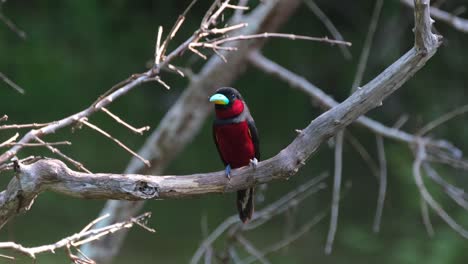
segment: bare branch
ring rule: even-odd
[[[432,196],[427,189],[422,178],[421,171],[421,167],[426,157],[426,154],[424,142],[419,142],[416,147],[416,156],[415,160],[413,164],[413,175],[421,196],[425,203],[431,207],[437,215],[438,215],[456,232],[463,237],[468,239],[468,230],[465,229],[454,220],[439,204]]]
[[[230,42],[241,40],[246,40],[262,38],[285,38],[291,40],[304,40],[321,42],[331,44],[350,46],[352,45],[352,43],[344,41],[330,39],[327,37],[320,38],[316,37],[305,36],[292,34],[263,32],[265,33],[254,34],[250,35],[242,35],[231,37],[224,38],[222,39],[209,42],[193,43],[192,47],[194,46],[198,46],[206,48],[221,49],[227,49],[230,47],[221,47],[220,45]]]
[[[332,97],[327,95],[320,89],[302,77],[292,72],[278,64],[270,60],[257,52],[252,52],[249,58],[249,61],[252,65],[269,74],[271,74],[283,80],[295,88],[297,88],[308,94],[324,109],[329,109],[338,105],[338,103]],[[356,123],[366,128],[375,133],[391,139],[407,143],[411,145],[415,143],[420,137],[408,133],[398,129],[386,126],[372,119],[362,116],[357,119]],[[433,148],[438,152],[446,153],[450,158],[459,159],[461,155],[461,150],[457,148],[450,143],[444,140],[434,140],[427,138],[423,138],[429,148]]]
[[[5,75],[1,72],[0,73],[0,79],[2,80],[11,87],[19,93],[22,94],[26,93],[25,92],[25,90],[12,81]],[[0,11],[0,19],[2,18],[2,14]]]
[[[387,186],[387,164],[385,154],[384,141],[382,135],[376,135],[376,139],[379,161],[380,172],[379,183],[379,190],[378,194],[376,212],[373,225],[373,231],[377,233],[380,231],[381,220],[382,216],[385,199]]]
[[[460,115],[464,114],[468,112],[468,105],[465,105],[460,107],[441,116],[425,125],[424,127],[419,130],[417,134],[420,135],[424,135],[426,134],[435,128],[448,121]]]
[[[145,165],[149,167],[150,166],[150,162],[142,157],[125,145],[122,142],[115,138],[105,131],[101,129],[95,125],[92,124],[84,118],[79,120],[81,121],[80,122],[84,124],[90,128],[96,131],[115,142],[118,145],[130,153],[134,156],[141,160]]]
[[[325,254],[331,254],[333,248],[333,244],[336,232],[338,220],[339,210],[339,204],[341,187],[342,171],[343,141],[344,143],[344,131],[341,131],[336,134],[335,139],[334,169],[334,177],[333,192],[331,210],[331,214],[329,230],[326,243],[325,250]]]
[[[1,21],[12,31],[17,35],[24,40],[28,37],[27,36],[25,32],[16,26],[16,24],[12,22],[9,18],[4,15],[3,10],[3,5],[5,1],[1,1],[3,2],[0,2],[0,21]]]
[[[18,252],[35,259],[37,254],[48,252],[54,253],[59,249],[63,248],[76,247],[84,243],[88,243],[95,240],[107,235],[111,234],[123,229],[127,229],[132,228],[134,224],[141,225],[146,225],[146,221],[151,217],[151,213],[146,213],[126,221],[107,226],[108,227],[94,229],[83,231],[62,239],[52,244],[35,247],[28,248],[14,242],[0,242],[0,249],[9,249]],[[154,232],[152,229],[149,231]],[[91,223],[96,222],[96,220]]]
[[[344,39],[341,34],[331,21],[315,2],[316,1],[310,0],[305,0],[304,2],[315,15],[325,26],[333,37],[338,40],[344,41]],[[339,47],[345,58],[349,60],[352,57],[348,47],[343,45],[339,45]]]
[[[236,235],[235,237],[239,243],[243,246],[245,250],[253,256],[257,260],[261,263],[264,264],[270,264],[270,262],[265,258],[264,254],[257,249],[253,244],[241,235]]]
[[[4,125],[0,126],[0,130],[16,129],[33,128],[40,128],[54,123],[52,122],[50,123],[40,123],[22,124],[18,124]]]
[[[253,216],[252,220],[246,225],[242,225],[242,230],[250,230],[263,224],[275,216],[282,213],[292,206],[294,200],[294,205],[296,205],[312,194],[324,188],[322,181],[327,175],[326,173],[314,178],[303,184],[294,190],[289,192],[281,198],[261,210],[257,211]],[[238,217],[236,214],[224,220],[211,234],[204,239],[190,261],[191,264],[195,264],[199,262],[205,251],[224,233],[231,227],[239,224]]]
[[[321,213],[313,218],[308,222],[302,226],[295,232],[289,236],[282,240],[267,248],[261,252],[262,256],[265,256],[271,253],[276,252],[296,241],[304,235],[306,234],[315,226],[322,220],[326,217],[326,213]],[[255,258],[253,257],[249,257],[242,263],[249,264],[255,262]]]
[[[346,131],[346,137],[345,137],[349,142],[351,145],[358,153],[366,163],[368,166],[371,172],[378,180],[379,176],[379,169],[376,162],[374,160],[366,149],[357,138],[352,135],[349,131]]]
[[[468,19],[461,18],[455,15],[435,7],[430,7],[430,11],[431,15],[432,16],[436,19],[441,21],[447,24],[464,33],[468,33]],[[414,4],[413,1],[409,0],[400,0],[402,3],[410,7],[414,8]]]
[[[468,195],[463,188],[459,188],[447,182],[439,175],[435,169],[431,167],[429,163],[425,163],[424,162],[423,167],[427,175],[435,182],[442,187],[445,193],[454,201],[461,207],[468,211]]]
[[[430,16],[430,9],[429,0],[414,0],[414,9],[415,17],[414,15],[415,23],[414,31],[415,39],[415,47],[418,51],[425,52],[434,52],[434,47],[439,45],[439,40],[442,38],[432,33],[432,27],[433,21]]]
[[[107,109],[105,108],[100,109],[107,114],[112,118],[118,123],[121,124],[131,130],[131,131],[140,135],[143,135],[143,132],[147,131],[151,128],[149,126],[145,126],[141,128],[136,128],[127,123],[120,118],[116,115],[111,112]]]
[[[60,150],[52,146],[41,139],[37,137],[36,136],[35,140],[42,144],[49,149],[52,153],[56,154],[67,161],[74,165],[74,166],[80,170],[84,171],[88,173],[93,173],[85,167],[84,166],[83,164],[75,160],[61,152]]]
[[[14,133],[16,134],[4,142],[2,143],[0,143],[0,148],[6,146],[7,146],[13,142],[19,137],[19,133]]]
[[[383,0],[376,0],[375,4],[371,19],[369,26],[368,32],[363,46],[356,73],[355,77],[353,82],[351,91],[354,92],[358,88],[362,81],[363,77],[367,64],[368,58],[377,26],[383,4]]]
[[[5,144],[4,143],[0,144],[0,147],[11,146],[20,145],[24,147],[42,147],[47,146],[66,145],[71,145],[72,143],[68,141],[62,141],[58,142],[54,142],[36,143],[19,143],[13,142]]]
[[[161,45],[161,41],[163,29],[162,26],[159,26],[158,31],[156,44],[155,49],[155,60],[154,64],[158,66],[161,60],[162,52],[163,51]]]
[[[429,237],[433,237],[434,235],[434,230],[430,217],[430,211],[428,210],[428,206],[426,202],[422,197],[420,200],[420,204],[421,214],[424,226]]]

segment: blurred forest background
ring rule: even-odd
[[[28,34],[24,41],[0,22],[0,70],[27,91],[22,96],[0,81],[0,114],[9,114],[9,123],[47,122],[65,117],[86,107],[110,87],[134,73],[142,72],[153,58],[157,26],[170,27],[190,1],[129,1],[22,0],[6,2],[2,11]],[[419,194],[411,174],[412,152],[406,145],[385,139],[389,178],[388,189],[380,234],[371,232],[379,183],[356,152],[347,142],[344,147],[343,183],[352,185],[341,201],[337,235],[333,252],[330,256],[325,255],[324,250],[329,223],[327,218],[286,249],[269,256],[271,263],[468,263],[468,243],[436,216],[432,217],[436,235],[429,238],[422,223]],[[438,21],[434,26],[445,38],[443,45],[429,63],[406,84],[369,115],[390,127],[404,114],[410,118],[402,129],[413,133],[433,119],[468,102],[468,35]],[[339,101],[345,99],[349,94],[375,1],[367,0],[352,1],[322,0],[316,2],[331,19],[346,40],[352,42],[352,59],[345,59],[338,48],[321,43],[270,38],[263,51],[266,56],[306,78]],[[202,239],[201,220],[205,215],[210,231],[229,216],[235,214],[234,194],[221,195],[207,195],[194,199],[155,201],[148,202],[143,210],[154,212],[150,224],[158,231],[154,235],[134,227],[115,263],[187,263]],[[272,157],[296,136],[295,130],[304,127],[321,112],[303,93],[289,88],[287,84],[250,67],[233,85],[240,90],[249,105],[260,132],[262,155],[264,159]],[[15,241],[26,246],[47,244],[78,231],[97,216],[105,201],[81,200],[47,192],[39,196],[30,212],[17,217],[0,231],[0,241]],[[413,11],[398,1],[385,1],[371,51],[363,83],[369,81],[413,46]],[[144,84],[113,104],[110,109],[136,126],[150,125],[153,129],[186,86],[187,80],[166,72],[163,79],[173,87],[168,91],[156,83]],[[47,137],[48,141],[69,140],[74,144],[60,149],[82,162],[93,172],[122,172],[131,157],[114,143],[91,130],[85,128],[73,134],[69,128]],[[201,132],[167,170],[165,174],[186,174],[221,170],[222,166],[211,138],[211,122],[206,122]],[[256,205],[261,208],[322,171],[333,172],[333,148],[324,144],[299,173],[288,181],[272,182],[265,193],[265,202]],[[303,4],[280,31],[290,33],[321,37],[329,34],[322,24]],[[464,150],[468,151],[468,116],[461,116],[432,132],[432,136],[449,140]],[[133,134],[99,112],[90,119],[134,149],[139,149],[146,137]],[[247,236],[253,243],[262,248],[281,238],[287,217],[281,216]],[[296,222],[301,223],[330,206],[331,192],[330,187],[298,205]],[[198,1],[170,47],[176,46],[196,29],[211,1]],[[430,185],[431,192],[461,224],[468,225],[468,214],[454,204],[434,186]],[[353,126],[348,130],[363,143],[372,155],[376,156],[375,136],[365,129]],[[444,177],[466,189],[468,182],[467,173],[441,168]],[[194,55],[187,53],[174,64],[190,67],[197,72],[203,62]],[[40,255],[37,263],[67,263],[61,252]],[[20,156],[37,155],[54,156],[50,152],[37,148],[23,150]],[[442,9],[452,11],[467,3],[461,0],[450,0],[443,4]],[[0,183],[3,190],[11,177],[12,173],[2,173]],[[12,135],[4,131],[0,135],[0,142]],[[28,258],[15,263],[31,263]],[[326,180],[331,187],[332,176]]]

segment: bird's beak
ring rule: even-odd
[[[221,94],[214,94],[214,95],[210,97],[209,101],[212,102],[213,102],[218,105],[225,105],[229,104],[229,100],[225,95]]]

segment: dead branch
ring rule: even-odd
[[[0,73],[0,79],[4,81],[5,83],[18,92],[18,93],[23,94],[25,93],[25,90],[18,85],[7,77],[6,75],[1,72]],[[3,15],[0,11],[0,20],[2,19]]]
[[[337,228],[338,219],[339,211],[339,205],[341,188],[342,170],[343,149],[344,135],[344,131],[339,131],[335,137],[335,142],[334,165],[334,177],[333,192],[331,208],[331,215],[330,220],[329,231],[327,237],[327,241],[325,247],[325,254],[331,254],[333,248],[333,244]]]
[[[322,220],[324,219],[326,215],[325,213],[321,213],[314,217],[308,222],[300,227],[297,231],[292,234],[288,236],[284,239],[272,245],[265,249],[260,252],[262,254],[259,256],[265,256],[271,253],[276,252],[277,252],[282,249],[296,241],[306,234],[315,226]],[[249,257],[244,261],[241,263],[249,264],[255,262],[256,258],[252,256],[250,257]]]
[[[48,148],[52,153],[56,154],[60,157],[74,165],[74,166],[80,170],[89,173],[93,173],[89,170],[81,163],[68,156],[62,152],[58,149],[52,146],[41,139],[37,137],[36,136],[35,140],[42,144],[44,144],[46,148]]]
[[[0,144],[0,148],[1,147],[20,145],[24,147],[41,147],[48,146],[67,145],[72,145],[72,143],[68,141],[60,141],[58,142],[54,142],[36,143],[18,143],[14,142],[8,143],[5,144],[5,143]]]
[[[376,142],[378,153],[380,173],[379,176],[379,188],[377,202],[376,213],[374,219],[373,227],[373,231],[377,233],[380,231],[381,220],[382,216],[386,193],[387,185],[387,164],[385,154],[384,141],[382,135],[376,135]]]
[[[431,16],[438,20],[439,20],[447,24],[464,33],[468,33],[468,19],[461,18],[455,15],[445,11],[433,6],[431,6],[430,9]],[[414,7],[414,5],[413,1],[409,0],[400,0],[402,3],[410,7]]]
[[[422,140],[416,146],[416,150],[415,154],[416,158],[413,164],[413,175],[421,196],[421,199],[423,199],[423,203],[427,203],[427,205],[449,225],[456,232],[463,237],[468,239],[468,230],[465,229],[452,218],[443,208],[432,196],[427,189],[424,183],[421,172],[421,167],[425,161],[426,157],[425,144]]]
[[[370,23],[369,22],[369,27],[360,57],[355,77],[351,89],[353,93],[356,90],[362,82],[362,81],[367,64],[368,58],[372,44],[374,35],[375,33],[383,4],[383,0],[377,0],[375,4]]]
[[[444,123],[460,115],[464,114],[468,112],[468,105],[464,105],[464,106],[459,107],[445,114],[430,122],[420,129],[417,134],[420,135],[424,135]]]
[[[93,221],[89,224],[80,232],[62,239],[52,244],[35,247],[25,247],[14,242],[0,242],[0,249],[6,249],[17,252],[30,257],[30,258],[35,259],[38,254],[48,252],[55,253],[58,249],[65,248],[70,249],[70,246],[74,248],[86,243],[99,239],[104,236],[117,232],[123,229],[127,229],[132,228],[135,224],[139,226],[144,226],[144,229],[151,232],[155,232],[155,230],[147,227],[146,224],[147,220],[152,216],[149,212],[122,222],[111,225],[101,228],[89,229],[103,218],[99,218]],[[84,261],[79,263],[85,263]]]
[[[332,22],[320,8],[313,0],[305,0],[304,2],[308,7],[314,14],[324,25],[333,37],[337,40],[345,41],[341,34]],[[348,47],[344,45],[339,45],[339,47],[345,58],[349,60],[352,57]]]
[[[140,128],[136,128],[124,121],[119,117],[111,112],[106,108],[102,108],[101,110],[107,114],[112,118],[118,123],[121,124],[126,127],[133,132],[139,134],[139,135],[143,135],[144,132],[149,130],[150,128],[149,126],[145,126]]]
[[[22,30],[12,21],[6,16],[4,15],[3,10],[3,4],[7,1],[5,0],[4,0],[0,2],[0,21],[1,21],[13,32],[17,35],[24,40],[27,36],[25,32]],[[20,93],[24,93],[24,90],[23,92]]]
[[[150,162],[139,155],[124,144],[120,141],[105,131],[93,124],[86,120],[86,118],[82,118],[81,120],[80,118],[80,123],[81,123],[98,132],[104,136],[110,139],[125,150],[132,154],[132,155],[136,157],[143,162],[146,166],[150,167]]]
[[[294,88],[297,88],[309,95],[325,110],[336,106],[339,104],[332,97],[324,93],[323,90],[317,87],[302,77],[275,63],[257,52],[252,52],[249,57],[249,61],[252,65],[265,72],[273,75],[283,80],[289,84]],[[357,119],[356,123],[366,128],[375,133],[391,139],[413,145],[420,137],[416,135],[413,135],[393,127],[389,127],[369,118],[362,116]],[[436,140],[429,138],[423,137],[424,141],[427,142],[427,147],[435,153],[445,153],[448,160],[449,156],[454,162],[460,159],[462,151],[446,140]]]
[[[323,174],[310,180],[291,191],[278,200],[270,204],[264,208],[256,212],[253,216],[252,220],[246,225],[241,225],[238,220],[238,216],[234,215],[227,218],[202,241],[191,259],[190,263],[195,264],[199,262],[206,250],[208,250],[215,241],[231,228],[239,229],[242,231],[246,231],[251,230],[260,226],[274,217],[285,212],[291,207],[301,203],[305,199],[325,187],[323,180],[328,174]]]

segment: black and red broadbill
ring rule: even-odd
[[[236,89],[228,87],[224,87],[217,90],[215,94],[211,96],[209,100],[215,104],[215,119],[213,123],[213,137],[220,156],[225,166],[226,177],[230,178],[232,169],[250,165],[256,166],[260,157],[258,133],[253,119],[247,105],[240,94]],[[251,219],[254,211],[254,187],[247,189],[238,191],[236,203],[240,218],[244,224]]]

